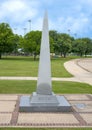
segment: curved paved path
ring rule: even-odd
[[[59,78],[53,77],[52,80],[57,81],[71,81],[82,82],[87,83],[91,85],[92,85],[92,58],[87,58],[85,59],[77,59],[69,61],[64,63],[64,65],[68,72],[69,72],[73,75],[75,76],[71,78]],[[4,76],[0,77],[0,80],[37,80],[37,77],[13,77],[15,76],[11,77],[10,76],[8,77],[2,77]]]
[[[83,59],[77,59],[69,61],[64,64],[65,67],[68,71],[69,72],[73,75],[74,75],[75,79],[79,80],[81,82],[87,83],[91,85],[92,85],[92,58],[87,58]]]

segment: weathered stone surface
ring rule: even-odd
[[[19,107],[20,112],[68,112],[72,111],[72,107],[71,106],[68,102],[64,97],[65,96],[60,96],[52,95],[48,96],[40,95],[34,95],[33,97],[27,96],[22,96],[21,98],[20,107],[19,105],[20,109]],[[32,98],[31,100],[29,99]]]

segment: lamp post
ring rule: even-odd
[[[29,24],[29,33],[31,30],[31,20],[28,20]]]

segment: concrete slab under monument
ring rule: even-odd
[[[70,112],[72,110],[71,107],[71,106],[65,98],[64,96],[57,96],[53,94],[54,95],[48,95],[50,96],[46,95],[48,96],[43,95],[39,95],[35,93],[34,92],[32,97],[28,96],[23,96],[21,97],[20,108],[20,112]]]
[[[20,100],[19,111],[22,112],[68,112],[72,111],[72,107],[69,103],[64,96],[59,96],[55,95],[52,91],[51,72],[50,58],[50,54],[49,39],[48,22],[48,19],[47,12],[46,12],[44,17],[43,24],[42,38],[41,42],[40,55],[39,70],[38,74],[37,87],[37,91],[35,92],[30,96],[22,96]]]

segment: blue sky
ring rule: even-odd
[[[76,37],[88,37],[92,38],[92,0],[0,0],[0,23],[4,22],[9,23],[9,24],[12,28],[14,33],[18,33],[19,35],[23,35],[23,34],[28,32],[30,29],[31,27],[31,30],[42,30],[42,26],[43,16],[46,9],[48,11],[49,23],[49,29],[52,30],[56,30],[59,32],[64,33],[68,33],[73,36],[75,36],[76,33]],[[27,21],[31,19],[31,23]],[[26,30],[24,29],[25,27],[26,29]]]

